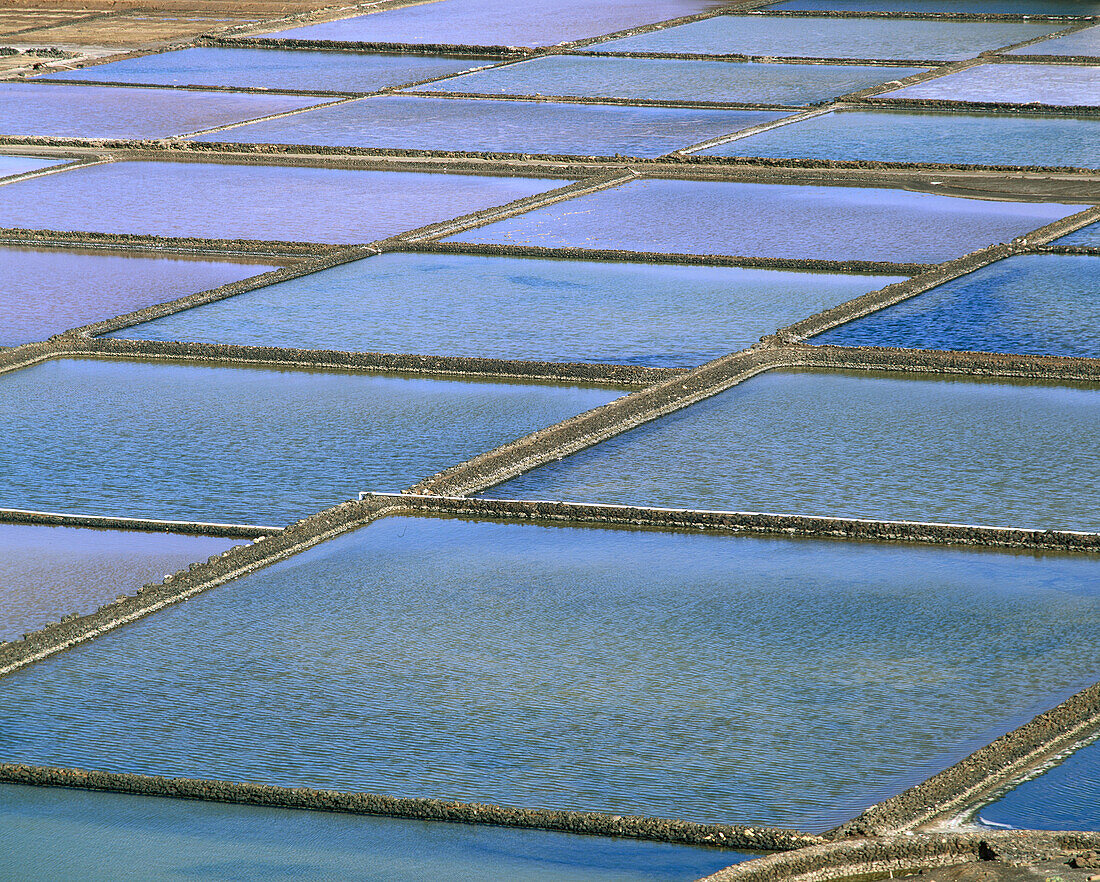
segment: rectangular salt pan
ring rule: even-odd
[[[727,391],[493,488],[486,495],[505,498],[525,498],[1014,527],[1100,531],[1100,500],[1092,490],[1100,479],[1100,453],[1094,441],[1100,431],[1100,388],[1093,386],[1060,387],[996,381],[963,381],[914,376],[769,371]]]
[[[545,46],[608,34],[629,28],[702,12],[714,7],[714,0],[613,0],[594,4],[588,0],[562,0],[533,4],[516,4],[507,0],[446,0],[442,2],[418,3],[367,15],[280,31],[270,35],[278,38],[346,42],[377,42],[431,44]]]
[[[979,809],[976,814],[977,823],[1019,829],[1100,831],[1100,743],[1094,741],[1060,762],[1048,771],[1021,784],[990,804]]]
[[[852,346],[890,346],[944,350],[981,351],[1100,358],[1100,256],[1042,254],[1010,257],[953,280],[915,297],[812,338],[813,343]]]
[[[24,82],[20,83],[0,83],[0,136],[154,139],[175,136],[304,108],[318,103],[319,99],[298,96],[162,90],[136,88]]]
[[[1100,56],[1100,27],[1093,26],[1062,37],[1041,41],[1028,46],[1012,50],[1006,53],[1012,55],[1041,55],[1095,57]]]
[[[85,791],[0,785],[0,821],[6,834],[0,845],[0,868],[7,877],[65,881],[81,878],[101,878],[106,870],[116,882],[156,882],[214,875],[235,880],[310,879],[362,879],[365,866],[370,868],[370,878],[401,882],[419,882],[427,878],[474,879],[502,882],[520,878],[542,882],[686,882],[750,857],[737,852],[604,837],[586,837],[542,831],[440,823]],[[43,876],[43,866],[55,875]]]
[[[368,148],[628,156],[654,157],[716,137],[780,118],[779,112],[573,104],[535,101],[473,100],[403,96],[380,96],[203,136],[196,140],[362,147]]]
[[[845,65],[766,64],[700,60],[570,56],[550,56],[455,77],[417,88],[422,91],[506,95],[542,95],[683,101],[742,102],[784,105],[802,105],[820,102],[923,72],[921,68]]]
[[[695,365],[756,342],[760,337],[809,314],[895,282],[902,277],[831,275],[725,267],[506,258],[469,255],[387,253],[237,296],[119,332],[118,337],[348,350],[399,352],[573,362],[592,361],[660,367]]]
[[[951,763],[1065,696],[1100,665],[1100,594],[1097,557],[1056,557],[866,544],[540,526],[425,518],[386,519],[17,672],[0,693],[8,762],[287,784],[500,804],[825,829]],[[55,738],[49,721],[66,719],[67,738]]]
[[[581,388],[392,377],[361,374],[252,369],[164,363],[56,360],[0,376],[0,461],[6,465],[1,507],[175,519],[280,525],[352,498],[364,487],[399,489],[472,456],[615,398],[618,392]]]
[[[1100,119],[1030,115],[903,112],[877,111],[834,111],[700,151],[700,155],[909,163],[933,163],[990,166],[1069,166],[1081,168],[1100,168]]]
[[[67,160],[54,160],[37,157],[12,155],[0,155],[0,178],[8,177],[48,168],[63,164]]]
[[[269,265],[244,262],[204,260],[177,256],[161,257],[94,251],[0,247],[0,273],[6,281],[0,289],[0,345],[12,346],[45,339],[57,333],[220,286],[277,268]]]
[[[721,15],[677,26],[588,46],[589,51],[721,54],[784,57],[876,59],[883,58],[948,61],[970,58],[981,52],[1056,32],[1061,25],[995,21],[940,21],[868,18],[796,17],[750,15]]]
[[[815,10],[909,12],[922,13],[989,14],[1075,16],[1088,16],[1100,14],[1100,3],[1089,0],[787,0],[767,7],[771,10]]]
[[[887,93],[884,97],[904,99],[929,99],[994,103],[1001,102],[1063,106],[1100,106],[1100,67],[1057,64],[984,64]]]
[[[137,57],[50,75],[42,79],[155,84],[169,86],[227,86],[241,88],[281,89],[308,91],[364,92],[414,83],[471,69],[491,62],[479,59],[433,56],[238,48],[202,47]]]
[[[131,593],[148,582],[160,582],[164,576],[226,550],[243,540],[174,534],[27,525],[0,523],[0,641],[11,641],[71,613],[88,614],[122,594]]]
[[[455,235],[444,241],[616,249],[670,253],[715,254],[784,258],[911,262],[942,262],[999,241],[1006,241],[1079,211],[1087,206],[986,201],[897,190],[648,179],[588,194]]]
[[[568,182],[542,179],[368,171],[292,166],[233,165],[183,162],[115,162],[65,172],[63,185],[56,176],[11,183],[0,188],[0,226],[169,236],[346,243],[369,242],[559,187]]]

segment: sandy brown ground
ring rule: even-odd
[[[1009,854],[1004,854],[995,859],[946,868],[924,871],[907,879],[923,882],[1091,882],[1100,882],[1100,858],[1094,867],[1073,867],[1061,855],[1045,861],[1029,861],[1026,857]]]

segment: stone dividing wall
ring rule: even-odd
[[[746,849],[759,852],[797,849],[823,841],[820,837],[785,829],[739,825],[705,824],[678,820],[558,810],[509,808],[490,804],[465,803],[424,798],[397,798],[384,795],[256,784],[41,767],[0,763],[0,783],[50,786],[302,810],[330,811],[421,820],[547,830],[573,834],[621,837],[707,847]]]
[[[58,526],[196,535],[219,537],[252,539],[269,536],[280,531],[280,527],[214,523],[173,521],[109,516],[79,515],[11,509],[0,509],[0,523],[46,526]]]

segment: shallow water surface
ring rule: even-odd
[[[214,303],[118,332],[115,336],[140,339],[177,340],[364,351],[408,352],[553,361],[589,361],[662,367],[693,366],[756,342],[761,336],[808,315],[896,281],[902,277],[815,274],[726,267],[509,258],[468,255],[387,253]]]
[[[1100,584],[1095,557],[1030,556],[912,547],[408,518],[382,520],[9,676],[0,695],[0,751],[11,762],[279,783],[533,806],[814,828],[828,827],[952,762],[1065,697],[1100,667]]]
[[[768,6],[768,10],[818,10],[985,14],[1044,15],[1100,15],[1100,3],[1093,0],[787,0]]]
[[[569,56],[549,56],[497,68],[466,74],[421,87],[423,91],[447,91],[497,95],[547,95],[644,99],[744,102],[803,106],[919,73],[921,68],[845,65],[804,65],[748,63],[700,60]]]
[[[63,164],[66,160],[53,160],[29,156],[7,155],[0,155],[0,178],[12,176]]]
[[[0,524],[0,640],[17,640],[23,633],[33,631],[70,613],[89,614],[123,593],[130,593],[148,582],[161,580],[163,576],[240,544],[242,540],[161,533],[9,524]]]
[[[1031,103],[1060,106],[1100,106],[1100,67],[1079,65],[1051,64],[984,64],[887,93],[884,98],[937,99],[961,101]]]
[[[853,346],[878,346],[1036,354],[1100,358],[1100,256],[1058,255],[1018,255],[992,264],[881,311],[833,329],[810,340],[814,343]]]
[[[506,498],[532,498],[879,519],[964,523],[1011,527],[1100,530],[1100,501],[1092,489],[1100,478],[1100,451],[1093,442],[1100,430],[1100,389],[857,374],[773,371],[753,378],[725,392],[493,488],[483,495]]]
[[[590,46],[591,51],[764,55],[762,56],[871,59],[888,58],[949,61],[970,58],[978,53],[1056,32],[1064,26],[998,21],[966,22],[867,18],[863,19],[820,17],[774,17],[754,15],[723,15]]]
[[[0,872],[4,877],[65,881],[81,878],[167,882],[199,878],[241,880],[371,880],[375,882],[418,882],[431,878],[542,882],[687,882],[749,857],[741,853],[621,839],[574,836],[540,831],[415,821],[72,790],[0,785],[0,824],[6,834],[0,842]]]
[[[0,345],[11,346],[44,339],[63,331],[220,286],[271,270],[273,266],[247,262],[203,260],[176,256],[158,257],[95,251],[0,247],[0,274],[6,282],[0,289]]]
[[[0,506],[72,512],[279,525],[354,497],[362,489],[401,489],[450,465],[617,397],[619,392],[571,387],[399,378],[380,375],[230,368],[199,365],[105,361],[55,360],[0,377],[0,461],[6,466]]]
[[[977,200],[898,190],[672,180],[641,180],[567,200],[453,236],[443,241],[621,249],[654,252],[906,262],[940,262],[1019,235],[1081,210],[1084,206]]]
[[[16,182],[0,187],[0,226],[154,235],[344,243],[368,242],[563,186],[566,181],[527,178],[348,170],[335,168],[159,162],[114,162],[67,172],[61,185],[57,176]]]
[[[1095,222],[1056,240],[1052,244],[1059,246],[1089,247],[1093,248],[1100,247],[1100,223]]]
[[[1015,55],[1083,56],[1092,57],[1100,56],[1100,27],[1093,26],[1062,37],[1047,40],[1017,49],[1011,50],[1006,54]]]
[[[320,99],[313,97],[163,90],[119,87],[23,82],[0,84],[0,136],[38,136],[88,138],[130,138],[147,139],[168,137],[316,105]]]
[[[977,813],[979,820],[1021,829],[1100,831],[1100,742],[1095,742],[1080,749],[1043,774],[1023,783]]]
[[[716,137],[780,118],[782,112],[602,105],[500,100],[470,100],[389,95],[379,96],[200,137],[202,141],[297,144],[460,151],[476,151],[654,157]]]
[[[603,35],[633,27],[693,14],[726,5],[718,0],[612,0],[596,4],[583,0],[557,0],[535,4],[516,4],[507,0],[442,0],[415,4],[357,17],[279,31],[272,35],[280,38],[356,42],[387,42],[431,44],[543,46]]]
[[[1100,119],[1030,115],[872,111],[835,111],[700,151],[700,155],[846,160],[987,165],[1100,167]]]
[[[409,84],[470,69],[491,62],[481,59],[401,54],[381,54],[216,47],[199,47],[137,57],[50,75],[44,79],[171,85],[225,86],[252,88],[362,92]]]

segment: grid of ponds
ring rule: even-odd
[[[1069,219],[1100,201],[1086,170],[1097,168],[1094,67],[1043,61],[1092,55],[1096,28],[1058,37],[1100,6],[1066,0],[798,0],[747,13],[717,0],[557,0],[518,8],[501,0],[432,0],[341,19],[260,24],[225,38],[0,84],[0,506],[61,515],[0,513],[0,763],[211,780],[234,800],[251,784],[495,804],[511,825],[557,812],[822,833],[962,759],[1100,679],[1098,224]],[[557,829],[517,829],[0,783],[0,876],[52,868],[60,879],[111,870],[115,877],[690,880],[754,856],[747,835],[705,848],[605,835],[620,829],[568,813]],[[1095,744],[977,801],[978,824],[1097,831]],[[610,506],[770,512],[787,535],[730,535],[711,529],[625,526]],[[799,519],[903,521],[890,541],[790,537]],[[383,518],[358,492],[409,489],[406,508]],[[930,547],[906,528],[961,526],[954,534],[971,547]],[[432,492],[469,497],[470,512],[444,518]],[[160,526],[104,529],[96,517],[151,518]],[[1041,544],[1051,531],[1079,531],[1062,551]],[[1043,532],[1005,548],[1012,527]]]

